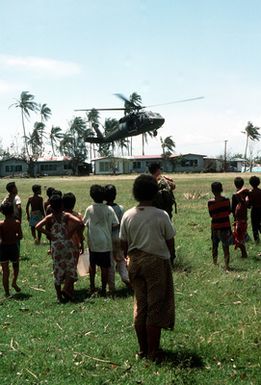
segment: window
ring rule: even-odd
[[[108,172],[110,169],[110,163],[105,161],[101,162],[100,163],[100,172]]]
[[[40,166],[40,170],[43,171],[56,171],[57,169],[57,165],[55,164],[43,164]]]
[[[141,162],[139,161],[134,161],[133,164],[133,169],[140,169],[141,167]]]
[[[181,164],[182,167],[197,167],[198,165],[198,160],[196,159],[182,159]]]
[[[5,172],[22,172],[22,165],[6,165],[5,168]]]
[[[71,168],[72,170],[71,163],[64,163],[64,170],[71,170]]]

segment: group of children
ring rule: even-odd
[[[211,184],[211,188],[214,198],[208,201],[208,207],[209,213],[212,219],[211,224],[212,253],[213,259],[213,263],[217,264],[219,242],[221,242],[224,254],[225,266],[225,270],[229,271],[229,261],[230,259],[229,246],[234,244],[235,249],[240,248],[242,258],[247,258],[247,253],[245,243],[249,238],[247,231],[247,214],[248,208],[251,209],[251,222],[254,241],[259,244],[259,234],[261,231],[261,190],[258,186],[260,185],[260,179],[256,176],[250,177],[249,182],[251,189],[244,188],[244,181],[242,177],[237,177],[233,180],[237,191],[232,195],[232,202],[230,206],[230,199],[222,196],[223,188],[221,182],[214,182]],[[234,221],[232,232],[229,216],[232,211]]]

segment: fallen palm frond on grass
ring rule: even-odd
[[[207,193],[203,193],[199,191],[195,191],[193,192],[189,192],[183,193],[184,198],[187,200],[198,200],[203,199],[208,197],[210,195]]]

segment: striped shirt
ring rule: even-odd
[[[211,227],[218,230],[229,229],[230,227],[230,223],[229,216],[231,212],[230,203],[230,202],[229,198],[221,197],[218,200],[212,199],[208,201],[208,207],[209,213],[212,219]]]

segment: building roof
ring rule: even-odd
[[[52,162],[63,161],[67,161],[71,160],[71,158],[67,156],[48,156],[50,157],[44,156],[46,157],[41,157],[37,159],[37,162]]]

